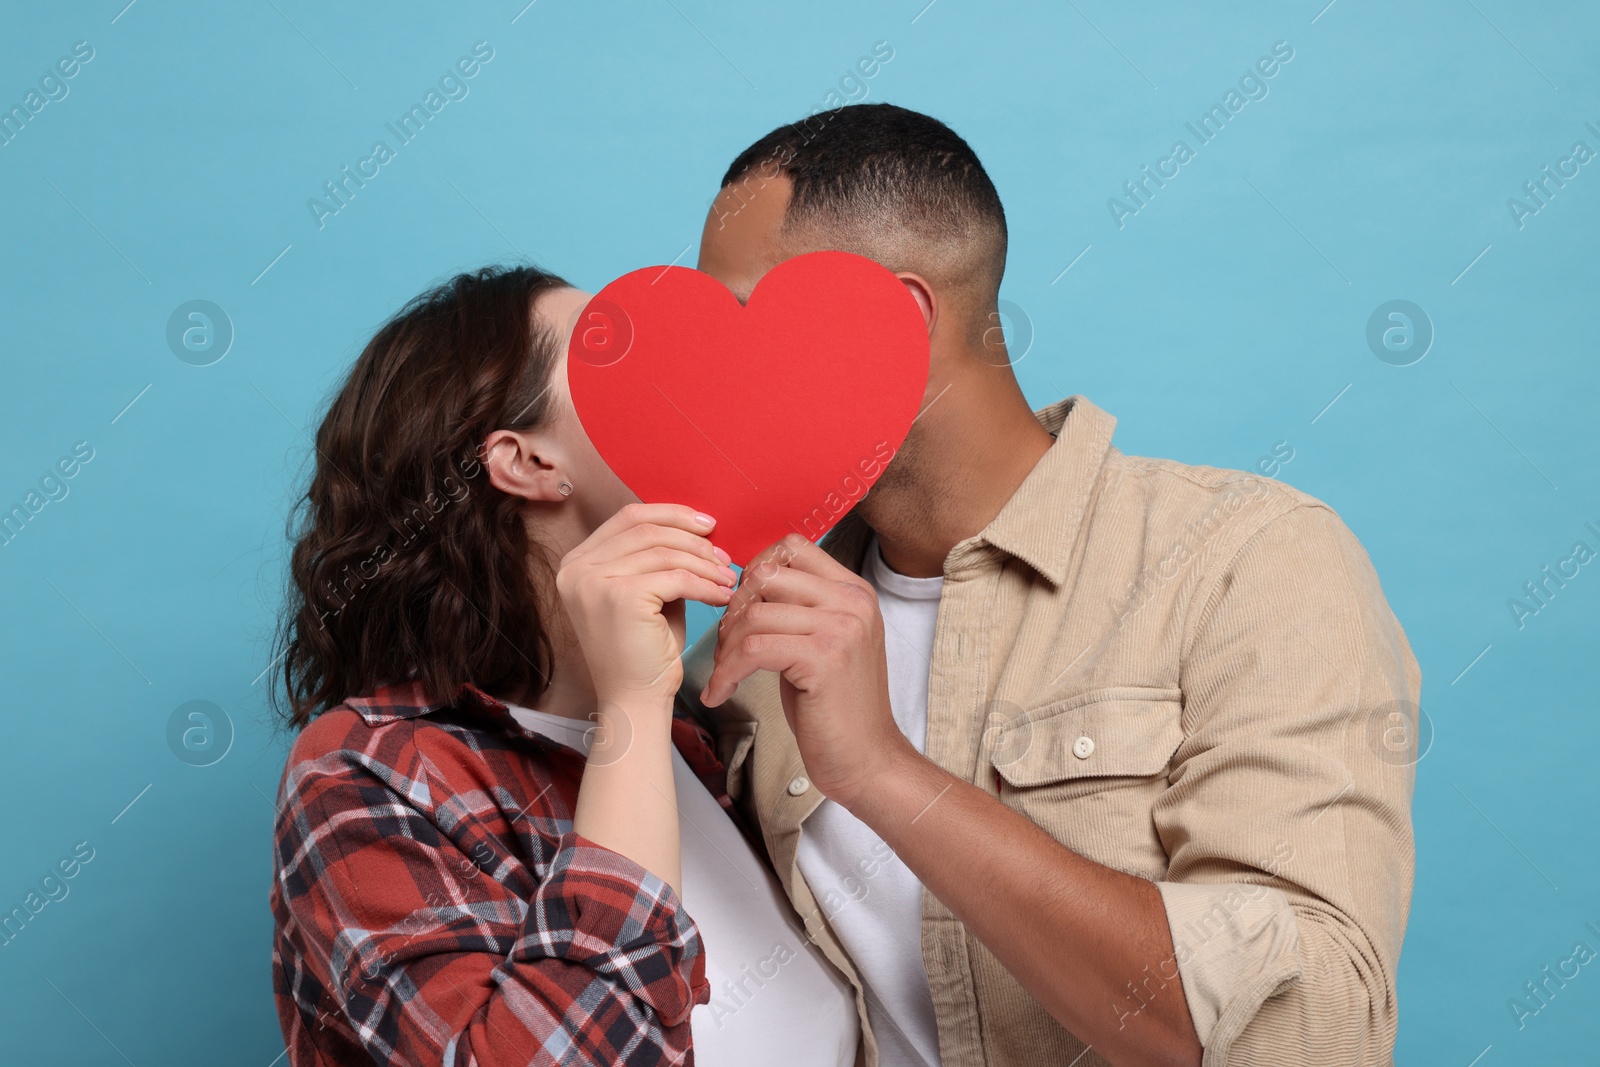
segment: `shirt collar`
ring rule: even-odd
[[[484,713],[489,717],[519,729],[507,706],[470,683],[463,683],[453,700],[441,700],[430,696],[419,679],[380,685],[370,695],[348,698],[344,703],[359,713],[368,725],[375,726],[400,720],[427,715],[447,707],[464,707]]]
[[[1092,492],[1109,453],[1116,419],[1081,396],[1071,396],[1035,412],[1036,419],[1057,438],[992,521],[975,537],[1025,562],[1053,585],[1063,582]]]
[[[979,533],[953,547],[944,567],[947,575],[989,555],[987,545],[1025,562],[1053,585],[1063,582],[1092,491],[1109,453],[1116,419],[1080,395],[1073,395],[1034,412],[1036,419],[1057,438],[991,522]],[[860,574],[872,531],[853,508],[820,543],[841,563]]]
[[[346,699],[343,704],[358,712],[369,727],[427,715],[448,707],[475,711],[513,732],[532,739],[538,743],[575,753],[573,749],[524,726],[513,716],[508,706],[469,683],[462,684],[454,701],[443,701],[430,698],[420,680],[378,686],[371,695]],[[712,736],[704,726],[680,714],[682,702],[676,702],[671,731],[674,745],[724,808],[730,807],[726,786],[726,769],[717,753]]]

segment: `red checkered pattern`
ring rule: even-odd
[[[469,684],[450,703],[430,703],[416,682],[388,687],[325,712],[303,730],[292,749],[280,787],[275,839],[273,976],[278,1011],[292,1067],[358,1064],[487,1067],[568,1064],[691,1064],[689,1011],[709,998],[701,936],[671,887],[635,863],[572,832],[572,818],[585,757],[518,725],[504,706]],[[726,809],[725,773],[703,728],[680,716],[672,729],[677,748]]]

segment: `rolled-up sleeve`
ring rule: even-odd
[[[559,959],[580,967],[643,1002],[665,1025],[685,1024],[696,1001],[697,983],[705,994],[700,938],[671,887],[630,859],[571,832],[564,837],[546,878],[531,901],[521,935],[509,956],[509,965]]]
[[[1185,738],[1153,816],[1171,862],[1160,887],[1173,938],[1175,962],[1208,1066],[1255,1064],[1287,1066],[1388,1064],[1396,1028],[1395,974],[1413,880],[1413,840],[1409,813],[1417,752],[1419,668],[1363,548],[1330,508],[1310,502],[1295,506],[1257,529],[1199,593],[1186,633],[1182,670]]]
[[[288,989],[300,1016],[290,1040],[291,1062],[326,1062],[302,1033],[330,1026],[377,1064],[463,1067],[556,1064],[653,1064],[683,1062],[689,1054],[691,1008],[708,997],[701,937],[670,886],[627,858],[569,831],[556,838],[532,895],[518,893],[477,867],[416,800],[423,787],[333,754],[290,770],[277,824],[278,876],[274,904],[279,914],[281,953],[293,956]]]

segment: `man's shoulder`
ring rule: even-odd
[[[1183,463],[1167,459],[1117,455],[1108,460],[1096,518],[1111,559],[1124,558],[1129,544],[1141,541],[1126,534],[1136,528],[1142,535],[1141,582],[1153,574],[1165,579],[1182,571],[1194,587],[1186,592],[1200,606],[1233,575],[1246,570],[1251,576],[1248,586],[1289,581],[1304,592],[1315,590],[1347,601],[1351,595],[1369,604],[1383,599],[1372,562],[1359,538],[1331,505],[1307,492],[1260,473]]]
[[[1088,536],[1095,538],[1107,561],[1128,559],[1165,576],[1181,569],[1196,587],[1212,586],[1240,564],[1275,572],[1293,566],[1308,580],[1346,581],[1351,573],[1370,569],[1364,546],[1331,505],[1311,494],[1261,473],[1184,463],[1169,459],[1122,455],[1113,451],[1104,468]]]
[[[1200,527],[1247,538],[1282,516],[1310,512],[1337,519],[1334,509],[1322,500],[1276,478],[1249,471],[1185,463],[1172,459],[1127,455],[1113,448],[1103,470],[1103,485],[1096,511],[1117,522],[1137,521],[1148,529],[1178,531]]]
[[[1130,455],[1113,448],[1107,458],[1105,475],[1140,485],[1153,492],[1187,492],[1197,497],[1241,494],[1279,502],[1290,507],[1305,503],[1320,505],[1320,500],[1276,478],[1249,471],[1183,462],[1167,458]]]

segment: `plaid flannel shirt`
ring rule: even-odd
[[[690,1009],[710,998],[701,936],[672,888],[636,863],[575,833],[571,824],[585,757],[518,724],[505,706],[468,684],[450,703],[431,702],[415,682],[354,698],[316,718],[296,739],[280,784],[275,840],[273,977],[278,1012],[292,1067],[362,1064],[468,1067],[561,1064],[691,1064]],[[672,726],[675,745],[715,797],[728,809],[725,772],[703,728],[679,715]]]

